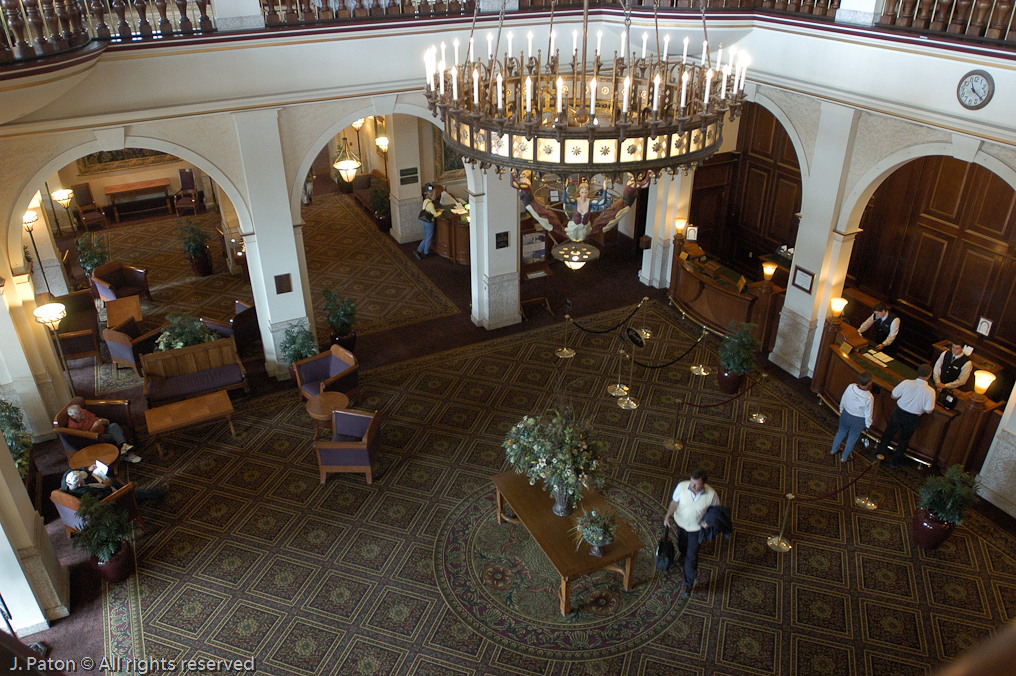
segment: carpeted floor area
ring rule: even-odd
[[[853,507],[861,482],[825,500],[805,501],[844,487],[870,464],[861,454],[845,465],[828,455],[835,418],[772,377],[731,403],[716,391],[715,377],[693,377],[687,366],[701,359],[715,364],[715,343],[704,344],[672,368],[634,369],[633,394],[642,403],[634,412],[620,409],[604,388],[617,380],[615,333],[571,333],[577,357],[561,361],[552,354],[565,338],[560,324],[367,371],[353,406],[383,412],[380,476],[369,487],[359,475],[334,475],[319,485],[309,418],[291,390],[236,402],[236,440],[221,423],[180,432],[161,459],[145,444],[146,462],[126,469],[139,483],[167,486],[165,500],[144,508],[146,524],[136,535],[139,573],[123,586],[107,587],[106,638],[109,654],[126,658],[254,658],[260,674],[772,674],[925,674],[1016,616],[1016,536],[975,513],[939,551],[916,549],[908,529],[921,473],[908,467],[878,478],[874,513]],[[593,422],[597,437],[608,443],[611,466],[606,496],[643,539],[634,591],[625,593],[615,573],[596,574],[575,587],[573,615],[562,619],[552,594],[557,582],[521,525],[495,525],[490,475],[503,469],[502,434],[522,416],[565,403]],[[672,485],[696,467],[704,468],[736,520],[733,538],[704,546],[698,584],[689,603],[677,599],[680,574],[653,571],[650,559]],[[632,322],[654,333],[637,360],[659,365],[687,351],[700,329],[661,304],[650,302]],[[787,492],[795,493],[785,535],[794,548],[785,555],[767,549],[766,538],[779,532]],[[630,314],[626,308],[583,320],[586,328],[607,329]],[[677,399],[710,406],[676,416]],[[680,453],[664,448],[676,431],[688,444]],[[769,420],[761,427],[749,419],[760,410]]]

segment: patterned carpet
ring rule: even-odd
[[[302,211],[306,223],[303,233],[319,340],[324,345],[330,338],[324,319],[324,300],[319,291],[326,285],[342,290],[357,302],[357,332],[364,334],[454,314],[459,310],[392,244],[390,237],[380,231],[346,195],[323,194]],[[143,301],[142,308],[146,320],[177,312],[222,319],[231,316],[233,298],[251,302],[253,298],[249,284],[242,275],[228,274],[221,244],[215,230],[220,221],[218,214],[201,214],[195,218],[209,235],[215,274],[204,278],[195,277],[185,256],[176,230],[178,223],[176,217],[107,230],[112,259],[147,269],[154,302]],[[106,378],[114,386],[120,386],[113,378]]]
[[[794,548],[782,556],[766,548],[766,538],[779,532],[785,492],[812,497],[843,486],[869,465],[863,456],[843,466],[829,454],[834,417],[771,378],[739,400],[680,416],[676,424],[688,448],[675,454],[662,446],[674,436],[676,399],[702,404],[720,402],[715,377],[695,378],[687,367],[700,359],[716,364],[715,342],[698,349],[678,366],[635,371],[634,392],[643,405],[631,412],[620,409],[604,389],[617,378],[614,335],[572,334],[577,357],[561,361],[552,355],[564,338],[558,325],[365,372],[355,406],[383,412],[380,476],[368,487],[361,475],[334,475],[319,485],[309,419],[292,391],[236,401],[236,440],[221,423],[184,431],[165,443],[166,458],[158,458],[150,441],[140,448],[147,461],[127,469],[140,484],[158,483],[169,488],[163,502],[144,506],[146,525],[136,533],[139,573],[123,585],[107,588],[106,641],[110,654],[124,658],[256,658],[259,674],[534,674],[923,675],[1016,617],[1016,536],[973,514],[938,552],[916,549],[908,529],[921,472],[910,467],[880,477],[875,495],[880,509],[866,513],[853,507],[854,487],[821,502],[794,502],[785,535]],[[605,494],[645,541],[632,593],[620,592],[615,575],[594,576],[577,586],[574,616],[555,615],[551,573],[522,526],[494,526],[490,475],[503,470],[502,435],[520,416],[568,401],[608,444],[612,470]],[[672,484],[700,466],[736,517],[733,537],[703,547],[699,582],[690,603],[677,600],[679,574],[659,575],[651,567],[651,552]],[[700,329],[659,304],[649,303],[637,320],[654,332],[638,361],[660,364],[686,351]],[[606,328],[628,315],[623,309],[585,320],[585,326]],[[760,409],[770,418],[763,427],[748,421]]]

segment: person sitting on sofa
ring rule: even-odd
[[[137,463],[142,459],[130,450],[134,447],[128,443],[121,427],[116,423],[112,423],[107,419],[98,417],[75,403],[67,408],[68,420],[68,428],[73,429],[94,432],[100,435],[100,439],[104,442],[116,445],[120,449],[120,453],[128,462]]]

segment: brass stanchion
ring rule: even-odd
[[[761,424],[765,424],[768,419],[761,409],[761,395],[759,395],[756,402],[756,411],[750,416],[749,420],[754,423]],[[762,391],[760,390],[764,387],[765,379],[769,376],[764,372],[762,372],[758,383],[756,383],[758,387],[757,393]]]
[[[791,550],[792,546],[783,536],[790,510],[791,503],[795,496],[791,493],[786,493],[787,501],[779,535],[772,536],[767,539],[767,544],[769,548],[777,552],[785,553]]]
[[[640,403],[639,400],[631,395],[631,389],[633,386],[633,374],[635,350],[644,347],[645,343],[641,335],[638,330],[628,327],[625,332],[632,346],[632,350],[628,357],[630,361],[630,371],[629,380],[631,384],[626,394],[618,398],[616,402],[619,407],[626,410],[633,410],[639,407]]]
[[[867,495],[863,496],[859,495],[855,497],[855,505],[860,508],[868,510],[874,510],[878,508],[877,502],[871,497],[872,495],[877,475],[881,465],[885,458],[882,454],[876,454],[876,465],[873,471],[868,487]]]
[[[674,431],[674,435],[672,440],[663,443],[663,446],[668,449],[674,451],[681,451],[685,446],[684,440],[679,437],[680,429],[680,419],[681,413],[680,409],[686,402],[682,399],[678,398],[675,402],[678,411],[675,416]]]
[[[711,368],[700,361],[700,362],[690,367],[691,373],[697,376],[709,376],[712,372]],[[702,325],[702,333],[699,340],[701,341],[707,333],[706,327]],[[701,351],[700,356],[701,358]]]
[[[566,359],[574,357],[576,353],[574,349],[571,349],[568,345],[568,336],[571,330],[571,326],[566,327],[564,339],[564,346],[556,350],[555,353],[559,358]],[[566,314],[564,319],[568,322],[573,324],[571,316]]]

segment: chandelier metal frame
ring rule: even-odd
[[[719,150],[725,116],[735,119],[744,100],[744,80],[749,60],[743,52],[729,51],[729,63],[723,63],[721,46],[714,71],[705,30],[705,7],[702,11],[704,42],[699,64],[688,58],[686,37],[681,59],[669,53],[669,34],[660,49],[659,31],[656,27],[656,53],[647,52],[647,35],[642,36],[642,57],[637,56],[630,41],[630,0],[625,1],[625,25],[620,52],[604,61],[599,34],[591,65],[587,65],[588,19],[589,1],[584,0],[580,59],[577,35],[573,35],[571,62],[562,64],[560,50],[555,47],[554,2],[551,6],[547,60],[541,50],[533,51],[533,33],[528,32],[528,52],[513,53],[510,32],[507,52],[499,54],[505,7],[502,2],[495,48],[488,33],[487,62],[477,57],[475,39],[476,16],[475,12],[464,62],[458,64],[459,40],[454,41],[455,62],[449,70],[446,64],[446,43],[429,48],[425,56],[427,79],[425,92],[432,115],[442,119],[445,142],[452,150],[483,169],[529,171],[538,176],[546,173],[591,175],[600,174],[615,180],[627,172],[639,178],[696,166]]]

